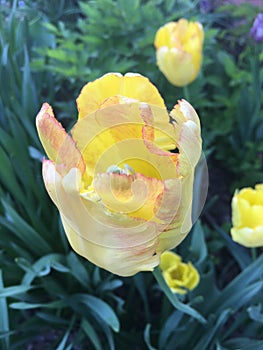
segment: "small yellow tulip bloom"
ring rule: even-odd
[[[170,22],[163,26],[157,31],[154,44],[156,48],[157,64],[160,70],[165,76],[171,84],[181,87],[186,85],[195,80],[199,72],[202,62],[202,55],[204,36],[204,32],[201,23],[197,22],[189,22],[185,19],[181,19],[176,22]]]
[[[231,234],[234,241],[246,247],[258,247],[263,246],[263,184],[259,184],[255,186],[255,189],[251,188],[244,188],[241,190],[236,192],[232,200],[232,220],[233,226],[231,230]]]
[[[174,293],[185,294],[188,290],[192,290],[198,285],[200,278],[199,274],[196,268],[189,262],[187,264],[182,262],[182,260],[180,256],[170,251],[165,251],[160,258],[160,269],[162,270],[163,276],[167,284]]]
[[[75,251],[97,265],[118,275],[129,276],[141,271],[152,271],[159,263],[160,254],[167,249],[171,249],[180,243],[191,229],[192,223],[191,216],[194,170],[201,153],[201,143],[199,118],[191,105],[183,100],[178,102],[169,116],[163,100],[155,86],[146,78],[138,74],[126,74],[110,73],[84,86],[77,100],[79,114],[77,122],[69,135],[55,118],[51,107],[45,102],[36,119],[38,134],[49,159],[43,161],[43,176],[46,188],[51,198],[59,210],[64,228],[69,241]],[[176,153],[169,152],[174,149],[178,149]],[[168,122],[171,116],[173,123]]]

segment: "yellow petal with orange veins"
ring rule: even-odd
[[[185,159],[191,166],[193,168],[195,167],[201,155],[202,145],[202,141],[200,137],[200,123],[197,114],[190,104],[186,100],[182,100],[177,102],[178,103],[170,113],[171,117],[176,121],[175,128],[177,142],[177,146],[180,152],[180,157]]]
[[[87,173],[94,178],[96,166],[97,168],[99,163],[103,166],[97,172],[105,172],[110,165],[115,164],[113,159],[106,157],[110,164],[101,164],[101,160],[106,153],[110,152],[112,157],[117,158],[120,162],[119,153],[119,148],[123,146],[122,141],[133,139],[131,140],[141,139],[143,122],[140,116],[140,112],[138,107],[138,103],[134,103],[130,104],[114,104],[106,108],[99,110],[85,118],[79,120],[71,131],[73,138],[76,142],[78,148],[82,154],[87,167]],[[130,117],[132,114],[133,118]]]
[[[97,174],[93,182],[94,189],[101,199],[103,204],[111,211],[114,211],[124,213],[130,216],[146,220],[155,220],[154,215],[155,217],[154,211],[155,203],[158,197],[163,191],[164,186],[162,181],[152,178],[148,178],[140,174],[131,175],[111,173],[105,173],[103,174]]]
[[[141,271],[151,271],[159,264],[159,255],[155,254],[155,250],[156,244],[154,240],[147,242],[147,244],[139,244],[135,247],[120,248],[110,247],[99,245],[81,237],[77,231],[73,230],[66,218],[61,215],[63,226],[70,244],[76,252],[98,266],[107,270],[117,275],[126,277],[134,275]]]
[[[162,231],[159,237],[158,251],[162,252],[169,249],[172,249],[180,244],[192,227],[192,196],[191,198],[193,187],[193,172],[187,176],[180,179],[170,179],[165,181],[165,185],[163,197],[160,198],[163,204],[156,213],[157,217],[164,221],[163,230],[161,225],[159,225],[159,230]]]
[[[76,142],[78,148],[82,154],[87,167],[87,171],[90,176],[94,177],[96,173],[102,173],[106,172],[107,168],[113,164],[120,166],[124,163],[128,164],[137,172],[142,173],[146,176],[160,178],[159,173],[168,173],[163,178],[171,177],[176,170],[173,159],[174,157],[175,161],[178,155],[162,151],[161,147],[158,152],[148,150],[143,139],[143,128],[145,125],[146,116],[141,114],[144,104],[132,102],[123,104],[114,104],[106,108],[100,110],[78,121],[72,131],[73,138]],[[156,137],[160,137],[162,131],[163,144],[171,144],[173,141],[174,130],[173,126],[165,122],[169,117],[165,109],[158,108],[151,105],[149,115],[150,123],[156,125],[157,131],[161,130]],[[158,139],[153,141],[158,145]],[[166,155],[166,157],[161,156]]]
[[[165,108],[164,102],[157,89],[149,80],[149,79],[138,74],[129,73],[124,76],[118,73],[108,73],[93,82],[90,82],[83,87],[77,101],[79,115],[79,119],[83,118],[99,109],[105,100],[116,95],[120,95]]]
[[[72,169],[63,177],[57,172],[55,166],[50,160],[44,163],[45,170],[43,168],[44,179],[47,190],[60,212],[64,228],[70,243],[75,251],[95,264],[121,276],[129,276],[143,270],[148,271],[153,269],[159,262],[159,255],[155,253],[159,234],[154,223],[142,221],[120,213],[110,215],[104,211],[102,204],[84,199],[80,192],[81,186],[81,174],[77,168]]]
[[[57,166],[61,173],[64,173],[68,171],[73,167],[78,167],[83,175],[85,171],[85,164],[82,157],[73,140],[66,132],[60,123],[55,119],[52,108],[48,103],[44,103],[40,111],[37,116],[36,120],[36,124],[39,137],[47,155],[49,159],[53,161]]]

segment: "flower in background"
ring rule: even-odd
[[[236,192],[232,200],[232,220],[233,226],[231,230],[231,234],[234,241],[246,247],[258,247],[263,246],[263,184],[259,184],[255,186],[255,189],[251,188],[245,188],[241,190]]]
[[[263,14],[261,13],[259,13],[256,17],[255,19],[252,27],[250,33],[253,39],[258,42],[263,42]]]
[[[196,79],[200,69],[202,61],[202,55],[204,36],[203,28],[200,22],[189,22],[185,19],[181,19],[177,22],[170,22],[163,26],[157,31],[154,42],[156,49],[157,63],[159,68],[171,84],[178,86],[184,86]]]
[[[199,274],[196,268],[189,261],[187,264],[182,262],[182,260],[180,256],[170,251],[166,251],[161,255],[160,262],[160,268],[162,271],[163,276],[167,284],[174,293],[185,294],[188,290],[192,290],[198,285],[200,278]]]
[[[201,13],[205,13],[204,14],[211,12],[213,8],[212,4],[212,0],[200,0],[200,9]]]
[[[51,107],[45,102],[36,119],[38,134],[49,159],[43,161],[43,176],[46,188],[51,198],[59,210],[64,228],[69,241],[75,251],[100,267],[122,276],[129,276],[141,271],[150,271],[159,264],[160,254],[167,249],[171,249],[179,244],[191,229],[192,223],[191,216],[194,170],[201,153],[200,125],[198,116],[192,106],[184,100],[178,102],[169,117],[162,98],[154,85],[146,78],[138,74],[126,74],[110,73],[84,86],[77,100],[79,114],[77,122],[69,135],[55,118]],[[176,153],[169,152],[176,149]],[[169,122],[171,116],[173,123]]]

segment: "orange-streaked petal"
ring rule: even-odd
[[[98,266],[107,270],[114,274],[126,277],[134,275],[141,271],[152,271],[159,263],[159,255],[155,254],[156,244],[155,240],[152,240],[144,244],[134,247],[120,248],[110,247],[96,244],[80,236],[78,232],[73,229],[65,217],[61,216],[62,221],[67,237],[72,248],[79,254]]]
[[[86,164],[88,174],[93,177],[98,173],[102,173],[106,172],[108,167],[114,164],[120,166],[125,163],[131,166],[135,172],[141,173],[148,177],[154,177],[160,179],[176,176],[176,171],[173,158],[177,159],[177,155],[168,152],[164,152],[159,148],[161,155],[156,152],[149,151],[143,139],[143,129],[145,125],[146,116],[141,114],[146,104],[136,103],[115,104],[100,110],[78,121],[72,131],[73,138],[82,154]],[[150,113],[151,123],[156,124],[157,131],[161,130],[157,135],[158,138],[163,132],[162,137],[166,137],[168,143],[172,142],[174,133],[173,126],[168,124],[168,115],[165,109],[152,106],[150,110],[158,110],[158,112]],[[164,153],[167,157],[161,157]],[[161,121],[163,116],[164,122]]]
[[[140,174],[131,175],[111,173],[104,173],[102,174],[97,174],[93,182],[94,189],[102,201],[103,204],[110,210],[127,214],[132,217],[135,217],[146,220],[154,220],[154,215],[155,203],[158,197],[163,191],[164,186],[163,182],[154,178],[148,178]]]
[[[79,96],[77,99],[77,103],[79,112],[79,119],[83,118],[99,109],[105,100],[116,95],[119,95],[138,100],[139,101],[165,108],[164,102],[157,89],[149,80],[149,79],[138,74],[129,73],[123,76],[118,73],[108,73],[93,82],[90,82],[83,87]]]
[[[58,174],[54,165],[52,162],[45,162],[43,171],[45,183],[48,192],[58,208],[60,212],[65,230],[72,247],[80,254],[97,265],[119,275],[126,276],[132,275],[143,270],[152,270],[159,262],[159,256],[155,254],[159,234],[154,223],[144,221],[133,218],[121,213],[109,215],[100,203],[84,199],[81,195],[81,175],[78,169],[74,168],[63,178]]]
[[[66,132],[60,123],[55,119],[52,108],[48,103],[44,103],[40,111],[37,116],[36,120],[36,124],[38,132],[39,137],[47,155],[49,159],[53,161],[58,167],[61,173],[64,173],[68,171],[73,167],[78,167],[83,175],[85,171],[85,164],[82,157],[73,140]]]
[[[175,120],[175,129],[177,136],[176,135],[177,142],[177,146],[180,152],[180,158],[182,158],[190,164],[193,170],[199,160],[201,155],[202,145],[202,140],[200,134],[200,124],[199,119],[197,114],[191,105],[185,100],[180,100],[178,103],[170,113],[171,117]],[[182,162],[183,165],[183,159]]]
[[[194,177],[193,172],[180,179],[172,179],[165,181],[165,185],[163,197],[160,198],[163,204],[159,208],[155,215],[165,222],[165,225],[159,225],[159,230],[162,231],[159,237],[159,242],[157,252],[161,251],[162,252],[166,250],[172,249],[179,245],[189,232],[192,226],[192,204],[193,182]]]

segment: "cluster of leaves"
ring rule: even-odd
[[[156,85],[170,106],[183,95],[182,91],[171,86],[156,68],[153,43],[155,32],[164,23],[185,16],[202,21],[206,29],[206,38],[203,73],[189,88],[190,102],[199,110],[202,117],[206,153],[224,168],[246,181],[245,185],[254,184],[262,173],[260,155],[262,151],[262,110],[260,61],[249,60],[252,48],[239,38],[239,49],[231,47],[226,51],[226,38],[240,35],[224,24],[245,13],[230,13],[226,7],[222,13],[202,14],[199,10],[199,1],[185,0],[146,0],[55,1],[50,8],[50,1],[19,2],[14,0],[2,2],[0,6],[0,165],[0,347],[5,350],[30,348],[38,349],[41,343],[47,349],[168,349],[218,350],[244,348],[258,350],[262,348],[263,317],[262,312],[262,256],[252,259],[247,251],[234,243],[217,224],[210,220],[206,226],[198,222],[192,232],[179,248],[179,252],[185,259],[193,262],[200,272],[201,282],[194,291],[181,298],[171,293],[157,269],[153,274],[141,273],[131,278],[121,279],[97,268],[73,252],[66,241],[57,211],[46,194],[41,177],[41,162],[43,154],[34,125],[34,117],[45,99],[55,106],[60,119],[76,115],[74,100],[83,84],[109,71],[135,71],[149,77]],[[204,217],[210,218],[210,203],[205,208]],[[251,22],[243,24],[243,33],[247,33]],[[257,11],[249,6],[253,14]],[[233,150],[230,156],[229,147]]]
[[[228,170],[233,179],[231,193],[237,187],[252,186],[258,182],[262,182],[263,162],[262,162],[263,140],[262,88],[263,84],[263,76],[261,68],[262,62],[262,55],[260,55],[260,44],[253,41],[249,34],[253,21],[259,9],[246,3],[238,6],[226,5],[220,9],[222,15],[225,14],[219,24],[216,49],[209,54],[210,61],[204,68],[205,82],[205,88],[210,94],[206,96],[210,103],[203,109],[201,114],[205,128],[204,138],[208,141],[208,147],[213,149],[215,164]]]

